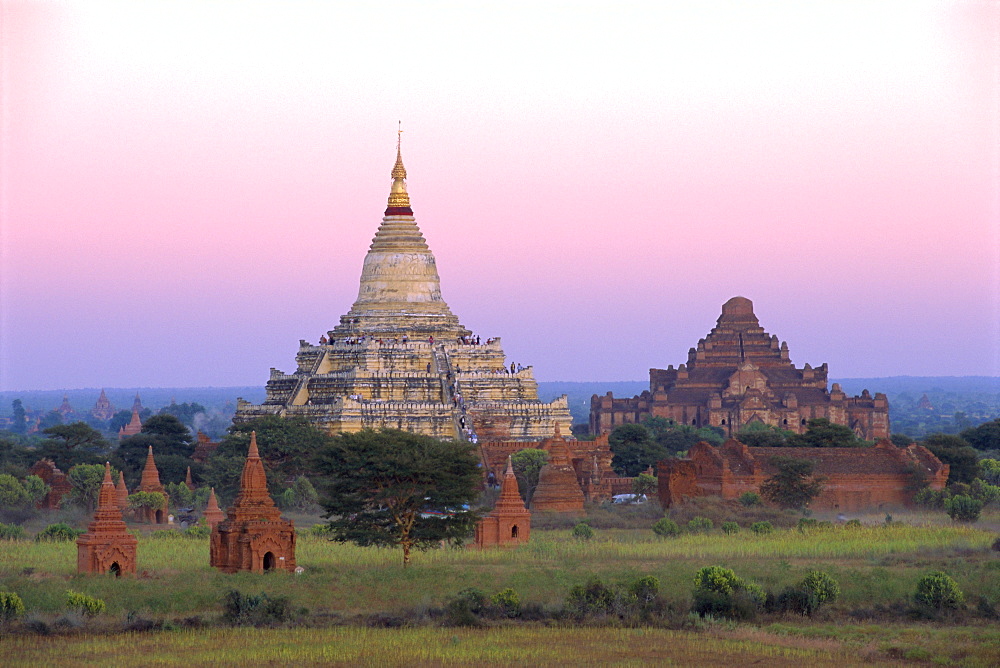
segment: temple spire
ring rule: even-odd
[[[392,181],[391,189],[388,201],[388,206],[384,215],[412,215],[412,211],[408,194],[406,188],[405,180],[407,174],[401,158],[401,136],[403,131],[400,128],[398,132],[396,161],[391,173]]]

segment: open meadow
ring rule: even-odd
[[[25,616],[7,625],[0,648],[15,664],[85,665],[113,653],[120,663],[246,664],[250,663],[439,664],[556,664],[674,662],[678,664],[763,661],[769,665],[927,662],[949,665],[987,666],[1000,664],[1000,635],[995,614],[1000,605],[1000,553],[994,550],[996,516],[985,516],[979,527],[934,523],[915,525],[924,518],[917,514],[901,522],[779,530],[767,535],[711,531],[661,539],[647,529],[596,529],[593,539],[581,542],[564,529],[533,530],[531,543],[516,549],[483,550],[444,548],[417,553],[410,567],[403,569],[399,551],[335,543],[303,532],[296,553],[302,574],[223,574],[208,566],[208,540],[162,531],[139,539],[138,578],[77,577],[75,545],[71,542],[8,541],[0,544],[0,591],[16,592],[24,602]],[[774,593],[793,585],[812,570],[823,570],[840,584],[840,597],[809,616],[766,613],[746,622],[705,619],[690,614],[694,576],[701,567],[722,566]],[[611,614],[580,616],[566,611],[570,591],[596,577],[613,588],[650,574],[660,581],[657,613],[639,618]],[[226,593],[231,590],[287,598],[288,617],[270,628],[231,628],[221,621]],[[462,621],[449,614],[449,602],[468,587],[490,596],[509,587],[519,594],[525,613],[518,619],[473,620],[478,628],[461,628]],[[911,606],[918,579],[933,570],[950,574],[965,594],[965,606],[953,612],[922,616]],[[107,603],[104,613],[89,618],[66,609],[66,590],[84,593]]]

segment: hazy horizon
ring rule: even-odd
[[[352,306],[365,253],[385,208],[399,120],[403,119],[403,155],[415,217],[436,257],[444,297],[466,328],[501,339],[509,361],[532,366],[542,382],[580,382],[589,377],[645,377],[649,368],[678,365],[714,325],[724,301],[739,294],[752,300],[762,328],[787,342],[795,365],[828,363],[831,377],[1000,376],[1000,4],[989,2],[767,2],[508,4],[486,7],[442,3],[128,3],[90,2],[0,4],[0,388],[263,387],[270,367],[292,372],[299,339],[316,341]]]

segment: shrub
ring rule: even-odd
[[[690,520],[687,525],[688,526],[688,530],[694,533],[711,530],[714,525],[711,519],[699,516]]]
[[[665,538],[678,536],[681,532],[679,525],[674,520],[664,517],[653,524],[652,529],[657,536]]]
[[[21,598],[15,592],[0,592],[0,622],[4,622],[23,615],[25,608]]]
[[[194,525],[189,527],[182,532],[185,537],[194,538],[208,538],[211,534],[211,528],[205,525]]]
[[[56,523],[48,526],[36,535],[35,541],[49,541],[53,542],[70,541],[76,540],[79,535],[84,532],[74,529],[66,523]]]
[[[918,506],[940,510],[944,509],[944,505],[946,500],[950,495],[947,490],[941,490],[939,491],[928,488],[924,488],[918,492],[914,497],[914,501]]]
[[[578,540],[584,541],[589,540],[594,537],[594,530],[585,522],[577,523],[572,530],[572,536]]]
[[[797,524],[797,529],[802,533],[807,533],[810,529],[814,529],[818,527],[819,523],[818,519],[804,517],[800,518]]]
[[[21,526],[13,524],[6,524],[0,523],[0,540],[21,540],[26,538],[25,530]]]
[[[749,491],[742,494],[738,497],[739,503],[745,507],[749,508],[754,507],[761,506],[763,502],[761,497],[758,493]]]
[[[290,601],[288,597],[282,596],[272,597],[263,592],[257,595],[243,594],[236,590],[229,590],[223,600],[223,620],[235,626],[265,626],[286,621],[291,617]]]
[[[497,593],[490,599],[492,603],[502,615],[512,618],[519,616],[521,611],[521,602],[519,594],[513,588],[506,588]]]
[[[839,583],[823,571],[814,570],[809,572],[798,586],[815,597],[819,604],[834,602],[840,593]]]
[[[846,522],[844,526],[850,529],[859,529],[863,527],[862,522],[858,519],[851,519]]]
[[[660,583],[658,579],[654,576],[647,575],[638,578],[629,585],[629,593],[638,603],[643,605],[651,602],[658,596]]]
[[[769,522],[765,521],[759,521],[750,525],[749,530],[756,535],[767,535],[773,533],[774,529],[773,525]]]
[[[728,535],[732,535],[738,533],[740,529],[738,522],[728,521],[721,524],[721,529],[724,533]]]
[[[983,501],[971,497],[965,494],[953,496],[945,501],[945,509],[950,518],[955,522],[972,523],[978,521],[983,505]]]
[[[68,608],[75,609],[82,614],[88,617],[93,617],[105,611],[106,608],[105,601],[91,597],[85,594],[68,590],[66,593],[66,603]]]
[[[597,613],[602,614],[607,614],[613,611],[618,597],[614,589],[604,584],[598,577],[594,576],[584,585],[577,585],[572,588],[567,600],[567,607],[580,615]]]
[[[938,610],[947,608],[952,609],[959,609],[964,602],[964,595],[954,580],[945,573],[939,571],[926,574],[918,581],[914,599],[918,604]]]
[[[695,577],[692,610],[701,616],[714,615],[736,619],[752,619],[763,605],[766,599],[764,591],[754,583],[747,582],[740,578],[730,569],[717,566],[708,566],[699,570]]]
[[[449,621],[454,626],[476,626],[480,624],[479,616],[487,612],[489,605],[489,600],[484,592],[475,588],[467,588],[457,593],[455,597],[446,602],[445,611]]]

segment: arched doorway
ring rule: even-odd
[[[263,569],[265,572],[270,571],[274,569],[276,564],[276,558],[272,552],[266,552],[263,558]]]
[[[160,510],[156,510],[155,515],[155,523],[158,524],[162,524],[163,522],[163,511],[161,508]]]
[[[511,538],[514,539],[518,538],[519,528],[517,525],[513,525],[511,529]]]
[[[121,577],[121,565],[116,561],[111,564],[107,574],[117,577]]]

